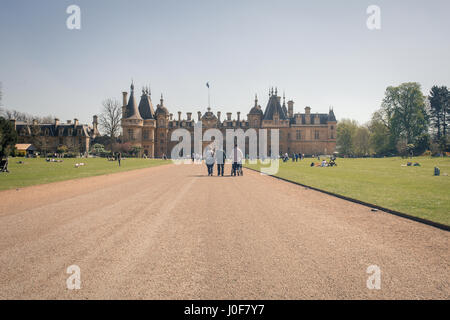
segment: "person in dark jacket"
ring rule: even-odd
[[[225,153],[222,149],[218,149],[215,154],[217,165],[218,176],[223,176],[224,174],[224,166],[226,158],[226,154]]]

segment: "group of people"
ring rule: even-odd
[[[208,176],[213,176],[214,163],[217,163],[217,176],[224,176],[224,166],[227,156],[224,150],[220,148],[218,149],[214,149],[208,148],[205,153],[205,161],[207,168]],[[231,176],[242,176],[243,174],[242,166],[243,154],[239,147],[235,144],[229,155],[232,161]]]
[[[335,163],[336,157],[334,156],[335,155],[331,156],[329,161],[328,161],[325,159],[318,163],[312,162],[310,166],[313,167],[330,167],[337,166],[336,161]],[[318,160],[320,160],[320,157],[318,157]]]
[[[297,153],[293,153],[291,156],[292,162],[298,162],[299,159],[302,160],[304,159],[304,154]],[[287,162],[289,160],[289,156],[288,153],[286,153],[281,157],[283,161],[283,162]]]

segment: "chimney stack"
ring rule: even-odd
[[[55,126],[59,126],[60,122],[61,121],[57,118],[54,119]]]
[[[237,112],[237,120],[239,124],[240,121],[240,112]]]
[[[38,125],[38,123],[37,119],[33,119],[32,121],[33,125]]]
[[[187,120],[190,121],[191,121],[191,118],[192,114],[193,113],[189,112],[187,114]]]
[[[78,126],[79,124],[79,122],[77,118],[75,118],[74,121],[74,126]]]
[[[201,113],[202,112],[198,111],[198,121],[201,121]]]
[[[71,124],[73,122],[71,120],[67,120],[66,122],[67,124]]]
[[[289,102],[288,100],[288,116],[289,118],[293,118],[293,111],[294,103],[291,99]]]
[[[170,121],[174,120],[173,119],[173,114],[171,113],[170,112],[169,117]]]
[[[219,111],[218,110],[217,115],[218,121],[221,122],[221,112]]]
[[[127,97],[128,93],[126,92],[122,92],[123,98],[123,106],[126,106],[127,104]]]
[[[305,123],[307,124],[311,124],[310,112],[311,108],[308,106],[306,107],[305,108]]]
[[[178,121],[181,122],[181,111],[178,111]]]
[[[99,116],[95,115],[93,117],[93,129],[96,130],[97,130],[98,124],[98,117]]]
[[[230,121],[231,121],[232,112],[231,114],[231,112],[227,112],[227,120]]]
[[[10,121],[12,125],[14,128],[15,131],[16,129],[16,119],[12,118],[14,119],[10,119]]]

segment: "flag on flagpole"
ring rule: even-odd
[[[206,83],[207,88],[210,88],[209,82]]]

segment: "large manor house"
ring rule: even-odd
[[[252,128],[256,130],[265,129],[270,133],[270,129],[279,129],[279,151],[283,154],[301,153],[307,155],[331,155],[336,149],[336,118],[331,107],[328,113],[312,113],[310,107],[306,106],[303,113],[294,113],[294,101],[288,101],[286,106],[285,97],[281,105],[281,98],[276,90],[270,89],[269,98],[264,112],[255,96],[254,106],[250,108],[247,119],[241,118],[241,113],[237,111],[237,117],[233,118],[231,112],[226,113],[224,120],[220,111],[214,114],[209,107],[205,113],[197,112],[197,121],[202,121],[203,131],[213,127],[222,131],[224,138],[226,129],[241,129],[245,130]],[[154,108],[149,90],[144,88],[138,105],[134,93],[134,84],[132,84],[129,97],[127,92],[123,92],[122,120],[121,124],[123,131],[123,142],[129,142],[140,149],[143,155],[159,158],[165,156],[170,157],[171,150],[179,141],[171,141],[171,132],[177,129],[182,128],[191,131],[192,137],[195,122],[191,112],[186,113],[186,118],[182,118],[182,112],[178,112],[176,119],[168,110],[161,95],[160,103]],[[248,154],[248,148],[244,151]]]

